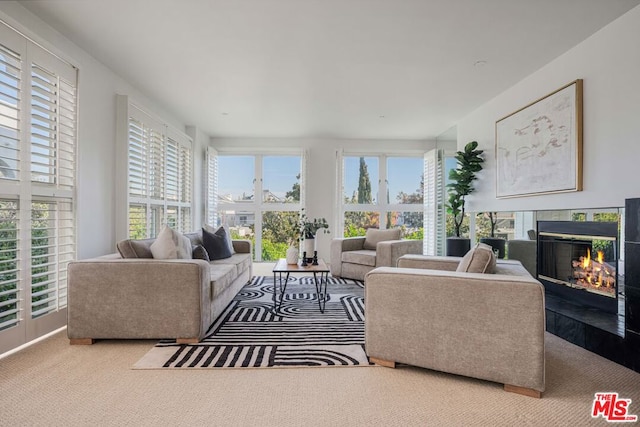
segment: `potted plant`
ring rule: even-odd
[[[482,170],[482,164],[484,160],[482,156],[483,150],[477,150],[478,145],[477,141],[473,141],[466,144],[463,151],[458,151],[455,156],[457,163],[457,168],[450,171],[449,178],[452,182],[447,185],[449,192],[447,211],[452,216],[454,225],[455,237],[451,237],[447,238],[447,246],[446,255],[451,256],[463,256],[470,248],[470,239],[461,237],[460,231],[465,215],[465,197],[470,194],[475,190],[473,182],[476,178],[476,173]]]
[[[486,212],[482,215],[489,219],[490,225],[490,237],[484,237],[480,239],[480,242],[490,245],[493,249],[498,251],[497,257],[501,259],[505,257],[505,247],[506,241],[504,238],[496,237],[495,235],[497,224],[497,212]]]
[[[313,257],[315,249],[315,238],[318,231],[323,230],[328,233],[330,232],[328,223],[325,218],[315,218],[311,219],[307,217],[303,208],[297,224],[294,228],[294,234],[292,237],[292,242],[298,242],[304,239],[304,251],[307,255],[306,259],[308,263]],[[287,261],[289,264],[289,256]]]

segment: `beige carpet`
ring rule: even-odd
[[[418,425],[557,426],[608,425],[603,419],[591,420],[590,413],[594,392],[616,390],[622,397],[634,399],[629,412],[640,415],[640,374],[609,361],[551,335],[547,335],[547,391],[541,400],[504,392],[501,385],[410,367],[396,369],[370,368],[318,369],[313,368],[230,370],[146,370],[131,370],[132,366],[156,341],[99,341],[91,346],[69,346],[63,331],[44,341],[0,361],[0,426],[103,426],[187,425],[194,426],[324,426],[397,426]]]

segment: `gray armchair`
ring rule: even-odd
[[[379,230],[375,229],[368,229],[366,237],[334,238],[331,243],[330,260],[330,269],[332,277],[339,277],[363,281],[367,272],[381,266],[395,267],[399,258],[406,254],[422,254],[422,240],[400,240],[400,229]]]
[[[536,271],[537,265],[537,238],[535,230],[529,230],[528,233],[529,240],[510,240],[507,242],[508,252],[508,258],[520,261],[530,274],[535,278],[537,273]]]

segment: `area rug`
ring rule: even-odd
[[[285,367],[318,366],[370,366],[364,350],[364,290],[362,282],[329,277],[328,288],[329,297],[323,314],[319,309],[313,277],[290,277],[283,303],[279,311],[274,314],[273,305],[273,277],[256,276],[238,294],[212,326],[204,340],[196,344],[179,344],[171,340],[162,340],[134,365],[134,369]]]

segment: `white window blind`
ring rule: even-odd
[[[126,149],[128,199],[127,204],[127,229],[129,238],[139,239],[156,236],[164,223],[181,232],[191,232],[192,198],[192,166],[193,152],[191,140],[188,136],[164,124],[159,120],[132,104],[127,99],[125,103],[127,111],[127,134]]]
[[[77,69],[0,22],[0,193],[2,197],[0,201],[0,353],[23,344],[66,324],[67,286],[67,264],[76,257],[75,230],[75,201],[77,118]]]
[[[71,202],[43,201],[32,201],[31,236],[31,296],[31,314],[34,318],[66,306],[67,286],[67,264],[73,259],[75,253],[73,210]]]
[[[211,147],[207,147],[206,158],[206,180],[205,219],[207,223],[213,226],[217,226],[218,192],[218,154],[216,150]]]
[[[20,125],[19,127],[21,104],[21,59],[19,54],[5,47],[0,45],[0,178],[15,180],[19,178],[20,150]]]
[[[18,202],[14,200],[0,200],[0,331],[17,325],[19,318],[19,297],[21,293],[20,282],[19,284],[20,274],[19,266],[20,260],[20,250],[18,236],[19,233]]]
[[[423,251],[424,255],[444,255],[445,233],[445,198],[444,175],[444,155],[443,150],[435,149],[424,154],[424,228]]]
[[[148,197],[147,173],[148,167],[148,139],[145,135],[145,131],[142,122],[132,117],[129,120],[129,145],[128,149],[129,161],[129,194],[133,197]]]

